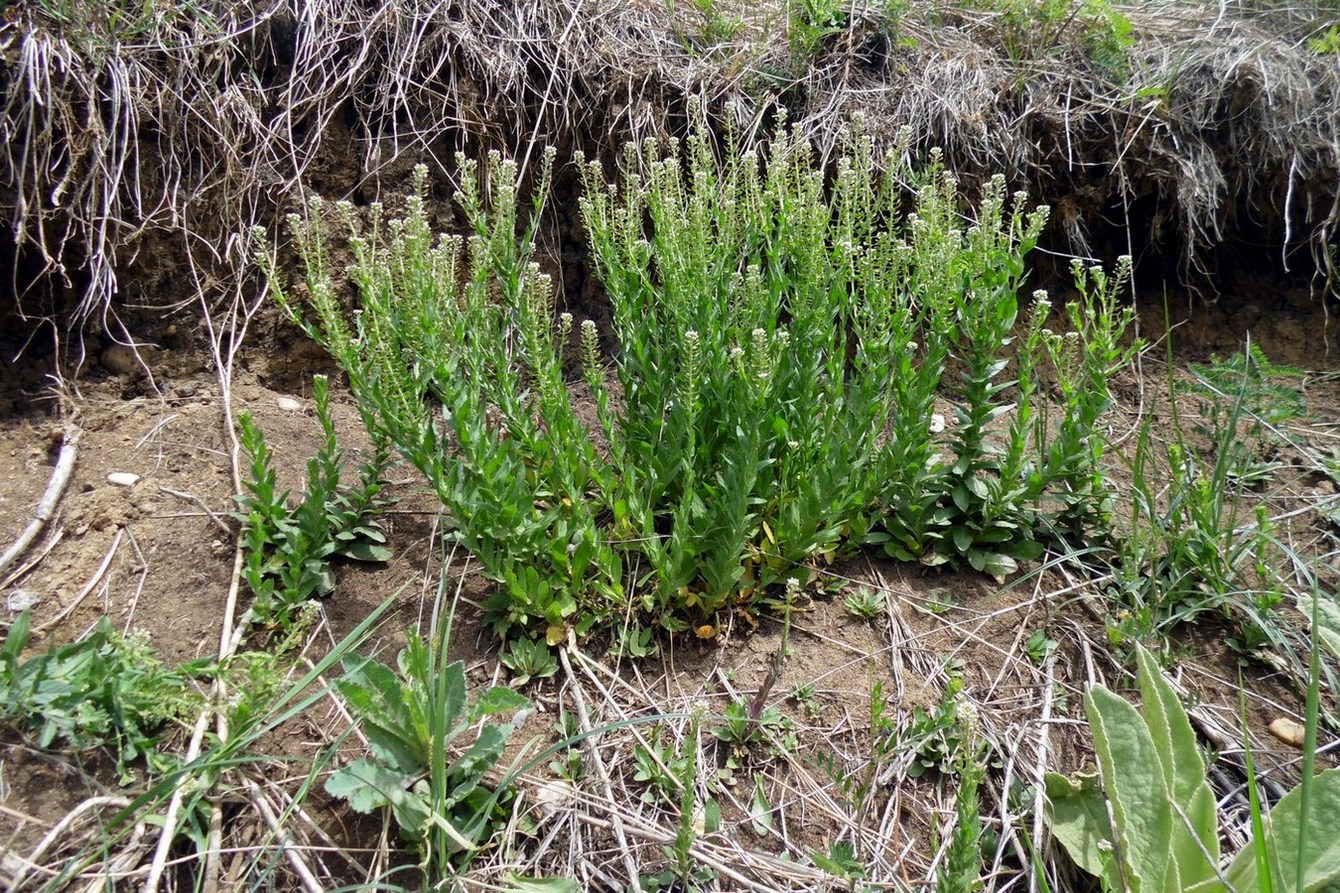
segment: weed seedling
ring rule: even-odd
[[[854,616],[869,621],[884,616],[887,609],[886,596],[884,591],[862,586],[845,599],[844,604],[848,612]]]
[[[500,654],[500,662],[514,673],[512,682],[515,687],[521,687],[531,680],[551,677],[557,672],[558,662],[548,644],[544,642],[521,639],[514,642]]]
[[[306,487],[296,507],[288,506],[288,493],[279,491],[271,453],[262,432],[247,412],[239,416],[240,442],[251,464],[251,479],[243,484],[246,492],[236,497],[241,509],[232,515],[244,524],[245,560],[243,576],[255,597],[250,613],[266,629],[288,626],[297,607],[310,598],[328,596],[336,584],[331,563],[336,558],[375,562],[388,561],[391,555],[377,517],[388,501],[380,496],[390,462],[389,445],[378,438],[373,457],[360,467],[357,484],[342,484],[344,461],[331,416],[327,378],[318,375],[313,382],[314,403],[323,438],[318,454],[308,462]]]
[[[491,719],[505,713],[517,715],[530,708],[530,702],[507,687],[493,687],[474,700],[468,698],[463,663],[446,661],[446,623],[440,634],[427,643],[413,631],[397,662],[399,671],[358,655],[344,659],[344,676],[335,682],[367,739],[371,754],[337,770],[326,782],[327,793],[348,800],[352,808],[364,814],[388,806],[403,837],[419,849],[432,877],[447,878],[462,855],[472,852],[488,838],[500,818],[505,791],[488,789],[483,777],[501,757],[515,725]]]

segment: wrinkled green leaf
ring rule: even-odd
[[[1304,878],[1303,893],[1331,893],[1340,888],[1340,834],[1336,834],[1336,820],[1340,813],[1340,769],[1331,769],[1317,775],[1312,781],[1308,826],[1300,828],[1301,786],[1293,789],[1280,800],[1266,817],[1267,833],[1271,839],[1270,850],[1278,861],[1281,876],[1287,879],[1295,878],[1301,843]],[[1232,887],[1240,891],[1257,890],[1258,870],[1250,845],[1236,855],[1225,875]],[[1193,888],[1196,893],[1207,893],[1224,888],[1205,884]]]
[[[1173,817],[1159,756],[1147,726],[1131,704],[1102,686],[1096,686],[1084,695],[1085,704],[1094,738],[1097,757],[1119,836],[1118,844],[1129,885],[1134,893],[1158,891],[1166,877],[1173,824]]]
[[[471,705],[468,715],[468,724],[474,724],[484,717],[500,713],[522,711],[531,708],[531,703],[526,697],[511,689],[504,686],[495,686],[483,694]]]
[[[1143,700],[1143,719],[1148,728],[1164,774],[1168,797],[1181,808],[1186,816],[1174,815],[1172,835],[1169,841],[1170,868],[1163,889],[1181,889],[1214,876],[1219,857],[1218,816],[1214,795],[1205,779],[1205,767],[1198,748],[1196,737],[1182,705],[1148,650],[1137,648],[1138,678]]]

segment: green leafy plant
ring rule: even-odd
[[[474,232],[468,244],[458,237],[434,238],[423,200],[428,171],[419,167],[405,218],[387,222],[378,204],[360,221],[349,204],[310,203],[307,218],[289,218],[307,268],[314,317],[306,320],[271,276],[272,294],[333,354],[347,373],[369,429],[393,444],[427,478],[456,524],[455,534],[499,588],[484,606],[499,631],[543,623],[550,645],[565,639],[571,623],[580,634],[624,602],[622,562],[601,525],[613,486],[606,463],[570,406],[559,353],[572,329],[571,316],[554,320],[550,282],[532,261],[534,223],[518,233],[518,167],[494,154],[489,161],[490,200],[486,209],[475,164],[462,159],[459,201]],[[335,217],[349,237],[355,261],[350,272],[363,304],[352,328],[334,294],[325,246],[331,221]],[[586,357],[595,363],[596,333],[583,329]],[[538,194],[544,194],[554,153],[548,152]],[[627,506],[609,506],[616,523],[627,516]]]
[[[1340,21],[1331,25],[1328,29],[1309,38],[1307,44],[1310,51],[1321,55],[1333,55],[1340,54]]]
[[[1047,658],[1055,651],[1059,644],[1057,641],[1048,637],[1044,629],[1039,629],[1032,633],[1024,646],[1025,652],[1034,663],[1040,665],[1046,662]]]
[[[343,660],[344,674],[336,683],[368,742],[371,754],[335,771],[326,782],[327,793],[348,800],[354,810],[365,813],[388,806],[403,836],[418,848],[431,877],[448,877],[454,865],[486,843],[500,815],[500,804],[508,794],[501,788],[490,790],[483,777],[500,759],[515,724],[492,721],[491,717],[528,711],[531,702],[507,687],[493,687],[474,700],[468,698],[463,663],[446,660],[447,623],[429,644],[411,631],[407,646],[399,653],[397,670],[355,655]]]
[[[971,711],[962,710],[960,720],[963,736],[962,744],[955,756],[955,766],[959,781],[955,796],[955,818],[945,850],[944,860],[936,875],[936,893],[971,893],[983,889],[982,872],[983,854],[982,850],[983,826],[980,814],[979,788],[986,776],[985,744],[977,731],[975,716]]]
[[[648,785],[641,798],[646,802],[655,802],[661,799],[670,804],[677,803],[686,779],[691,783],[693,766],[691,757],[672,744],[662,742],[657,738],[649,741],[647,745],[637,744],[633,746],[634,772],[634,781]],[[696,746],[695,742],[687,746]]]
[[[699,34],[701,41],[709,47],[732,40],[739,32],[743,24],[740,18],[724,11],[719,0],[691,0],[702,19],[702,28]]]
[[[1314,777],[1306,767],[1304,784],[1287,794],[1259,820],[1254,842],[1244,847],[1223,869],[1219,863],[1220,844],[1216,800],[1206,780],[1206,769],[1186,712],[1150,654],[1137,646],[1138,679],[1144,708],[1143,713],[1104,686],[1094,686],[1085,694],[1085,706],[1095,741],[1100,774],[1069,777],[1050,772],[1047,777],[1048,819],[1053,833],[1080,867],[1101,879],[1105,890],[1230,891],[1285,889],[1270,883],[1270,876],[1300,882],[1292,889],[1311,891],[1331,890],[1340,878],[1340,855],[1333,837],[1307,817],[1333,816],[1340,807],[1340,770],[1329,770]]]
[[[1170,438],[1156,445],[1152,419],[1141,427],[1133,455],[1127,461],[1132,481],[1130,520],[1117,545],[1116,595],[1128,608],[1136,638],[1157,632],[1174,623],[1187,621],[1210,609],[1237,621],[1242,634],[1234,638],[1245,652],[1266,643],[1281,644],[1273,611],[1283,598],[1277,563],[1279,552],[1266,506],[1257,504],[1249,510],[1240,490],[1233,485],[1233,472],[1244,460],[1233,432],[1262,423],[1271,412],[1284,419],[1294,412],[1282,391],[1278,411],[1265,408],[1261,381],[1252,369],[1261,367],[1248,348],[1242,364],[1217,366],[1204,416],[1223,439],[1207,461],[1187,436],[1175,398],[1170,403]],[[1169,377],[1169,395],[1179,393]],[[1249,411],[1253,403],[1262,407],[1260,414]],[[1200,378],[1201,387],[1210,387],[1209,379]]]
[[[678,813],[675,838],[661,849],[669,863],[666,870],[654,875],[645,875],[640,880],[642,888],[651,891],[681,890],[690,893],[711,889],[717,873],[707,865],[693,857],[692,846],[700,835],[715,833],[721,829],[720,806],[713,797],[703,794],[699,803],[698,722],[696,717],[690,723],[690,729],[682,747],[672,755],[669,763],[660,762],[663,774],[657,784],[663,795],[669,794],[671,785],[677,795]]]
[[[811,851],[810,858],[818,868],[848,883],[851,889],[856,889],[856,883],[866,876],[866,864],[856,857],[855,847],[848,841],[836,841],[830,845],[827,851]]]
[[[956,673],[951,673],[940,703],[929,711],[919,707],[913,707],[911,723],[897,731],[893,745],[898,752],[911,751],[915,756],[906,773],[911,777],[919,777],[929,770],[951,773],[958,764],[960,751],[964,746],[964,735],[960,718],[960,702],[964,683],[962,677]]]
[[[846,0],[788,0],[788,18],[791,46],[802,57],[812,57],[822,48],[824,41],[847,30],[849,16]]]
[[[1205,437],[1215,450],[1225,452],[1227,481],[1241,489],[1253,489],[1266,481],[1283,464],[1274,460],[1274,454],[1281,443],[1277,428],[1281,425],[1302,415],[1305,409],[1301,392],[1289,381],[1302,379],[1304,370],[1272,363],[1257,344],[1249,341],[1242,351],[1227,359],[1216,359],[1209,365],[1191,365],[1190,370],[1195,379],[1185,390],[1197,399],[1199,419],[1191,426],[1194,432]]]
[[[844,604],[847,611],[854,616],[866,620],[872,620],[884,615],[887,609],[886,595],[883,591],[864,586],[859,588],[845,599]]]
[[[77,750],[106,747],[113,753],[123,783],[132,779],[131,764],[142,757],[151,772],[160,773],[176,765],[174,757],[159,750],[165,725],[187,726],[205,705],[205,696],[195,681],[203,667],[196,664],[174,669],[163,665],[143,633],[124,635],[115,631],[109,618],[102,617],[91,632],[79,641],[54,647],[25,661],[20,658],[30,638],[30,614],[25,610],[14,621],[0,649],[0,716],[35,732],[38,746],[48,748],[60,738]]]
[[[812,683],[798,684],[788,692],[787,699],[803,709],[809,717],[815,720],[820,719],[827,710],[829,705],[822,700],[817,691],[816,686]]]
[[[527,640],[518,640],[513,642],[499,655],[500,662],[514,673],[513,684],[519,687],[534,679],[550,678],[557,672],[558,662],[547,643]]]
[[[311,598],[328,596],[336,584],[331,561],[337,558],[375,562],[388,561],[391,555],[376,516],[388,502],[380,496],[390,459],[386,441],[377,441],[373,457],[361,465],[357,484],[341,483],[344,463],[330,411],[328,382],[324,376],[314,377],[313,393],[317,416],[324,438],[316,456],[308,462],[306,487],[296,507],[289,507],[289,493],[279,491],[272,455],[263,434],[248,413],[239,414],[240,442],[250,462],[251,479],[243,484],[247,492],[236,497],[241,510],[232,514],[244,523],[245,562],[242,575],[255,596],[251,610],[254,618],[267,627],[287,625],[296,607]]]
[[[971,5],[999,12],[998,33],[1006,53],[1018,67],[1029,61],[1068,52],[1085,58],[1095,67],[1121,84],[1129,77],[1129,50],[1134,44],[1132,22],[1107,0],[986,0]]]
[[[790,579],[809,584],[819,566],[866,543],[880,543],[894,557],[934,564],[961,562],[1000,577],[1038,554],[1036,512],[1054,488],[1078,507],[1103,489],[1092,468],[1051,458],[1052,428],[1039,418],[1035,368],[1044,351],[1038,313],[1020,350],[1011,344],[1024,262],[1047,216],[1005,196],[1002,178],[987,184],[974,225],[963,226],[958,189],[935,153],[925,174],[906,171],[899,145],[880,158],[859,127],[847,135],[831,184],[807,145],[779,127],[766,151],[741,149],[729,135],[721,158],[703,131],[680,143],[626,148],[621,180],[608,182],[600,165],[584,164],[581,210],[597,272],[611,301],[615,360],[607,369],[595,323],[554,313],[552,287],[533,261],[533,235],[550,174],[543,165],[530,221],[521,221],[516,165],[491,155],[487,179],[462,158],[458,202],[474,232],[469,240],[433,237],[423,196],[428,172],[420,168],[405,217],[388,222],[375,204],[361,218],[351,206],[316,203],[290,221],[306,264],[312,316],[291,303],[270,266],[272,293],[344,367],[367,424],[425,474],[484,573],[498,584],[484,605],[495,629],[542,632],[551,645],[618,618],[631,628],[714,629],[718,612],[775,610],[775,588]],[[348,236],[361,311],[351,322],[336,299],[326,245],[334,221]],[[949,361],[964,370],[957,399],[960,424],[938,441],[929,428]],[[1074,433],[1095,456],[1097,398],[1056,419],[1057,440]],[[1075,312],[1116,343],[1126,317],[1108,312],[1105,293],[1083,296]],[[573,410],[563,369],[576,366],[595,405],[598,431],[589,430]],[[905,217],[900,177],[916,183],[915,214]]]
[[[775,706],[765,706],[757,716],[752,715],[750,705],[742,700],[732,700],[726,706],[719,723],[712,730],[713,736],[731,747],[733,758],[740,757],[756,745],[769,744],[786,747],[794,743],[793,723]]]
[[[1121,290],[1131,281],[1132,261],[1124,255],[1110,277],[1101,267],[1072,263],[1072,280],[1081,300],[1066,303],[1064,316],[1069,328],[1063,335],[1043,327],[1051,304],[1039,295],[1024,351],[1020,353],[1028,369],[1040,343],[1053,370],[1062,405],[1056,421],[1052,425],[1045,402],[1037,415],[1021,411],[1016,421],[1020,428],[1032,421],[1034,441],[1042,458],[1041,481],[1048,490],[1048,499],[1058,506],[1043,516],[1045,521],[1064,535],[1088,531],[1101,535],[1111,528],[1113,498],[1105,479],[1104,460],[1107,439],[1098,434],[1100,422],[1112,403],[1109,383],[1115,374],[1126,367],[1144,346],[1138,339],[1126,343],[1124,337],[1135,318],[1134,307],[1121,299]]]

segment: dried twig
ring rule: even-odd
[[[77,447],[81,431],[71,425],[67,425],[58,457],[47,487],[32,519],[12,545],[0,557],[0,576],[27,549],[52,517],[73,471],[77,456]]]

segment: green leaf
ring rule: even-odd
[[[1003,582],[1005,578],[1014,573],[1018,570],[1017,562],[1008,555],[996,552],[987,552],[980,550],[974,549],[969,552],[969,562],[975,569],[988,574],[999,582]]]
[[[766,795],[763,775],[755,774],[754,778],[755,782],[754,791],[749,810],[751,823],[755,833],[761,837],[770,833],[773,827],[773,809]]]
[[[504,879],[503,893],[579,893],[580,889],[576,881],[566,878],[527,878],[509,874]]]
[[[1094,686],[1084,697],[1104,786],[1111,803],[1119,839],[1118,844],[1131,889],[1135,892],[1160,890],[1166,876],[1169,858],[1169,843],[1173,830],[1173,815],[1158,753],[1146,724],[1132,705],[1103,686]]]
[[[1072,778],[1049,771],[1045,777],[1045,789],[1049,805],[1047,816],[1052,835],[1062,844],[1073,861],[1084,870],[1096,877],[1105,877],[1106,889],[1120,889],[1111,861],[1112,833],[1106,800],[1096,774],[1083,774]]]
[[[360,759],[332,773],[325,785],[326,792],[334,797],[345,799],[356,812],[366,814],[390,803],[393,791],[402,791],[413,782],[416,775],[393,771],[380,763],[365,759]]]
[[[1181,889],[1214,876],[1219,856],[1218,818],[1215,798],[1205,778],[1205,767],[1185,710],[1148,650],[1137,647],[1138,678],[1143,700],[1143,715],[1164,773],[1165,783],[1171,802],[1180,806],[1191,826],[1176,814],[1169,843],[1171,862],[1164,889]]]
[[[524,696],[513,690],[504,686],[495,686],[479,697],[469,710],[468,723],[472,725],[485,716],[505,712],[511,712],[527,710],[532,706],[531,702]]]
[[[1340,815],[1340,769],[1330,769],[1314,777],[1311,784],[1309,811],[1310,821],[1306,828],[1300,828],[1301,786],[1294,788],[1279,801],[1265,818],[1271,851],[1277,859],[1281,876],[1288,879],[1295,877],[1301,847],[1304,882],[1302,893],[1330,893],[1340,886],[1340,836],[1334,832],[1334,818]],[[1258,869],[1251,846],[1246,846],[1237,854],[1224,876],[1233,889],[1242,891],[1259,889]],[[1215,888],[1201,884],[1196,893]]]
[[[389,562],[393,556],[393,552],[387,547],[360,540],[342,548],[335,553],[341,556],[356,561],[374,563]]]

